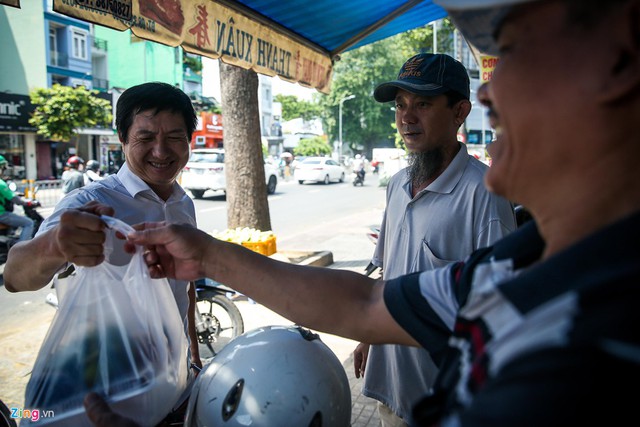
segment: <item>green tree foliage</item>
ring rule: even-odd
[[[183,50],[183,68],[190,68],[193,73],[199,75],[201,74],[203,66],[202,63],[202,58],[198,55],[190,54]]]
[[[323,125],[331,141],[339,141],[339,109],[340,101],[350,95],[355,95],[355,98],[343,102],[342,115],[342,129],[343,151],[348,147],[357,152],[364,151],[369,152],[372,147],[393,141],[393,129],[389,126],[394,119],[390,104],[377,103],[373,98],[373,91],[377,85],[395,77],[403,59],[398,49],[393,46],[393,39],[387,39],[345,53],[335,66],[331,93],[327,95],[315,95],[323,107]]]
[[[48,139],[56,141],[70,141],[80,128],[91,128],[100,126],[111,127],[112,118],[111,105],[108,101],[94,96],[99,91],[92,91],[80,86],[75,88],[54,84],[52,88],[42,88],[33,90],[30,94],[31,103],[35,106],[35,111],[29,122],[37,128],[37,133]]]
[[[296,96],[279,94],[274,97],[274,101],[281,103],[282,107],[282,120],[287,121],[298,118],[301,118],[306,121],[321,117],[321,108],[319,104],[315,102],[311,102],[303,100],[299,100]]]
[[[431,24],[406,32],[395,37],[397,39],[396,45],[401,51],[403,55],[407,59],[412,56],[419,53],[429,53],[434,51],[433,46],[433,25]],[[454,27],[449,18],[444,18],[436,23],[437,30],[436,34],[437,40],[437,53],[444,53],[453,56],[454,52],[453,33]]]
[[[299,156],[320,156],[327,155],[331,154],[332,150],[331,146],[321,137],[315,137],[313,138],[305,138],[300,140],[298,146],[294,150],[294,155]]]

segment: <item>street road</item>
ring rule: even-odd
[[[278,245],[297,245],[296,239],[302,234],[308,234],[310,228],[325,228],[327,234],[331,235],[334,231],[330,224],[343,218],[374,208],[383,209],[385,200],[385,189],[377,185],[378,175],[368,174],[364,187],[354,187],[351,183],[349,175],[344,183],[319,184],[309,183],[301,185],[294,180],[286,181],[281,180],[274,194],[268,196],[272,229],[276,235]],[[227,215],[225,197],[223,193],[208,192],[203,199],[195,200],[199,228],[207,231],[227,229]]]
[[[377,185],[377,176],[368,174],[364,187],[354,187],[349,180],[344,183],[298,185],[297,181],[280,182],[275,194],[268,196],[272,227],[277,239],[278,251],[331,251],[335,261],[332,268],[351,268],[361,272],[373,253],[373,246],[366,237],[368,227],[380,222],[385,200],[385,189]],[[55,312],[53,308],[44,302],[46,294],[51,291],[47,286],[39,291],[10,294],[0,285],[0,380],[0,399],[14,406],[20,406],[24,388],[39,348]],[[207,193],[203,199],[195,201],[198,222],[201,229],[209,231],[226,229],[226,202],[223,194]],[[240,307],[245,319],[247,330],[266,324],[282,324],[282,318],[258,305],[241,302]],[[322,336],[324,340],[343,362],[353,348],[353,343],[333,336]],[[51,213],[44,210],[43,215]]]

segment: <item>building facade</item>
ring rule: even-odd
[[[34,110],[28,94],[33,90],[59,84],[73,87],[82,85],[90,89],[94,88],[93,75],[94,49],[98,68],[101,63],[99,56],[106,57],[106,52],[92,48],[95,41],[90,24],[52,12],[52,0],[39,0],[23,3],[20,9],[0,7],[0,37],[4,42],[0,47],[0,54],[3,59],[0,66],[0,153],[6,157],[10,165],[9,173],[11,178],[40,180],[59,178],[69,156],[74,155],[94,159],[96,151],[95,139],[103,134],[113,134],[113,129],[81,129],[75,141],[50,141],[37,134],[35,128],[27,122]],[[106,91],[106,82],[103,81],[103,98],[110,99]]]
[[[21,8],[0,7],[0,58],[0,152],[10,163],[9,173],[12,178],[37,180],[58,179],[62,173],[67,159],[72,155],[78,155],[86,160],[95,159],[99,161],[103,170],[113,174],[125,160],[113,125],[107,128],[80,129],[73,141],[49,141],[36,133],[36,129],[27,122],[34,110],[28,94],[35,89],[51,87],[55,84],[73,87],[82,86],[99,92],[96,96],[109,100],[113,108],[120,93],[130,86],[150,81],[160,81],[176,85],[195,99],[202,96],[202,82],[200,57],[184,60],[182,49],[141,40],[127,31],[122,32],[98,26],[54,12],[52,8],[52,0],[35,0],[21,3]]]

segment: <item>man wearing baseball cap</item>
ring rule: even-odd
[[[627,425],[637,418],[637,386],[640,382],[640,174],[638,163],[640,100],[640,0],[540,0],[536,1],[436,0],[449,11],[456,25],[470,42],[486,53],[499,53],[500,59],[490,82],[478,96],[489,109],[489,118],[498,138],[489,147],[493,162],[484,182],[495,193],[526,206],[535,220],[491,246],[474,252],[465,262],[379,282],[353,272],[283,264],[186,226],[151,224],[128,238],[151,249],[147,256],[151,276],[171,275],[187,280],[206,275],[230,286],[298,324],[365,342],[418,345],[427,349],[441,368],[433,393],[414,407],[416,425],[465,426],[522,426]]]
[[[482,182],[488,167],[467,152],[466,145],[457,141],[457,132],[471,109],[468,71],[460,62],[445,54],[422,53],[407,59],[395,80],[379,85],[373,93],[377,102],[393,102],[395,107],[396,127],[408,151],[408,167],[398,172],[390,179],[386,192],[386,206],[374,255],[371,263],[382,268],[384,280],[407,274],[441,267],[452,261],[463,259],[475,250],[492,244],[516,229],[513,207],[508,201],[488,191]],[[438,369],[428,352],[422,348],[398,345],[371,345],[360,342],[354,352],[354,366],[356,378],[364,374],[362,393],[378,401],[378,412],[383,427],[398,427],[410,424],[413,404],[431,391]]]

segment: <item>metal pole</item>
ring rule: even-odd
[[[437,21],[433,21],[433,53],[436,54],[437,54]]]
[[[342,137],[342,113],[343,103],[345,99],[341,99],[339,103],[339,136],[338,153],[338,157],[337,159],[340,164],[340,160],[342,153],[342,142],[343,144]]]

